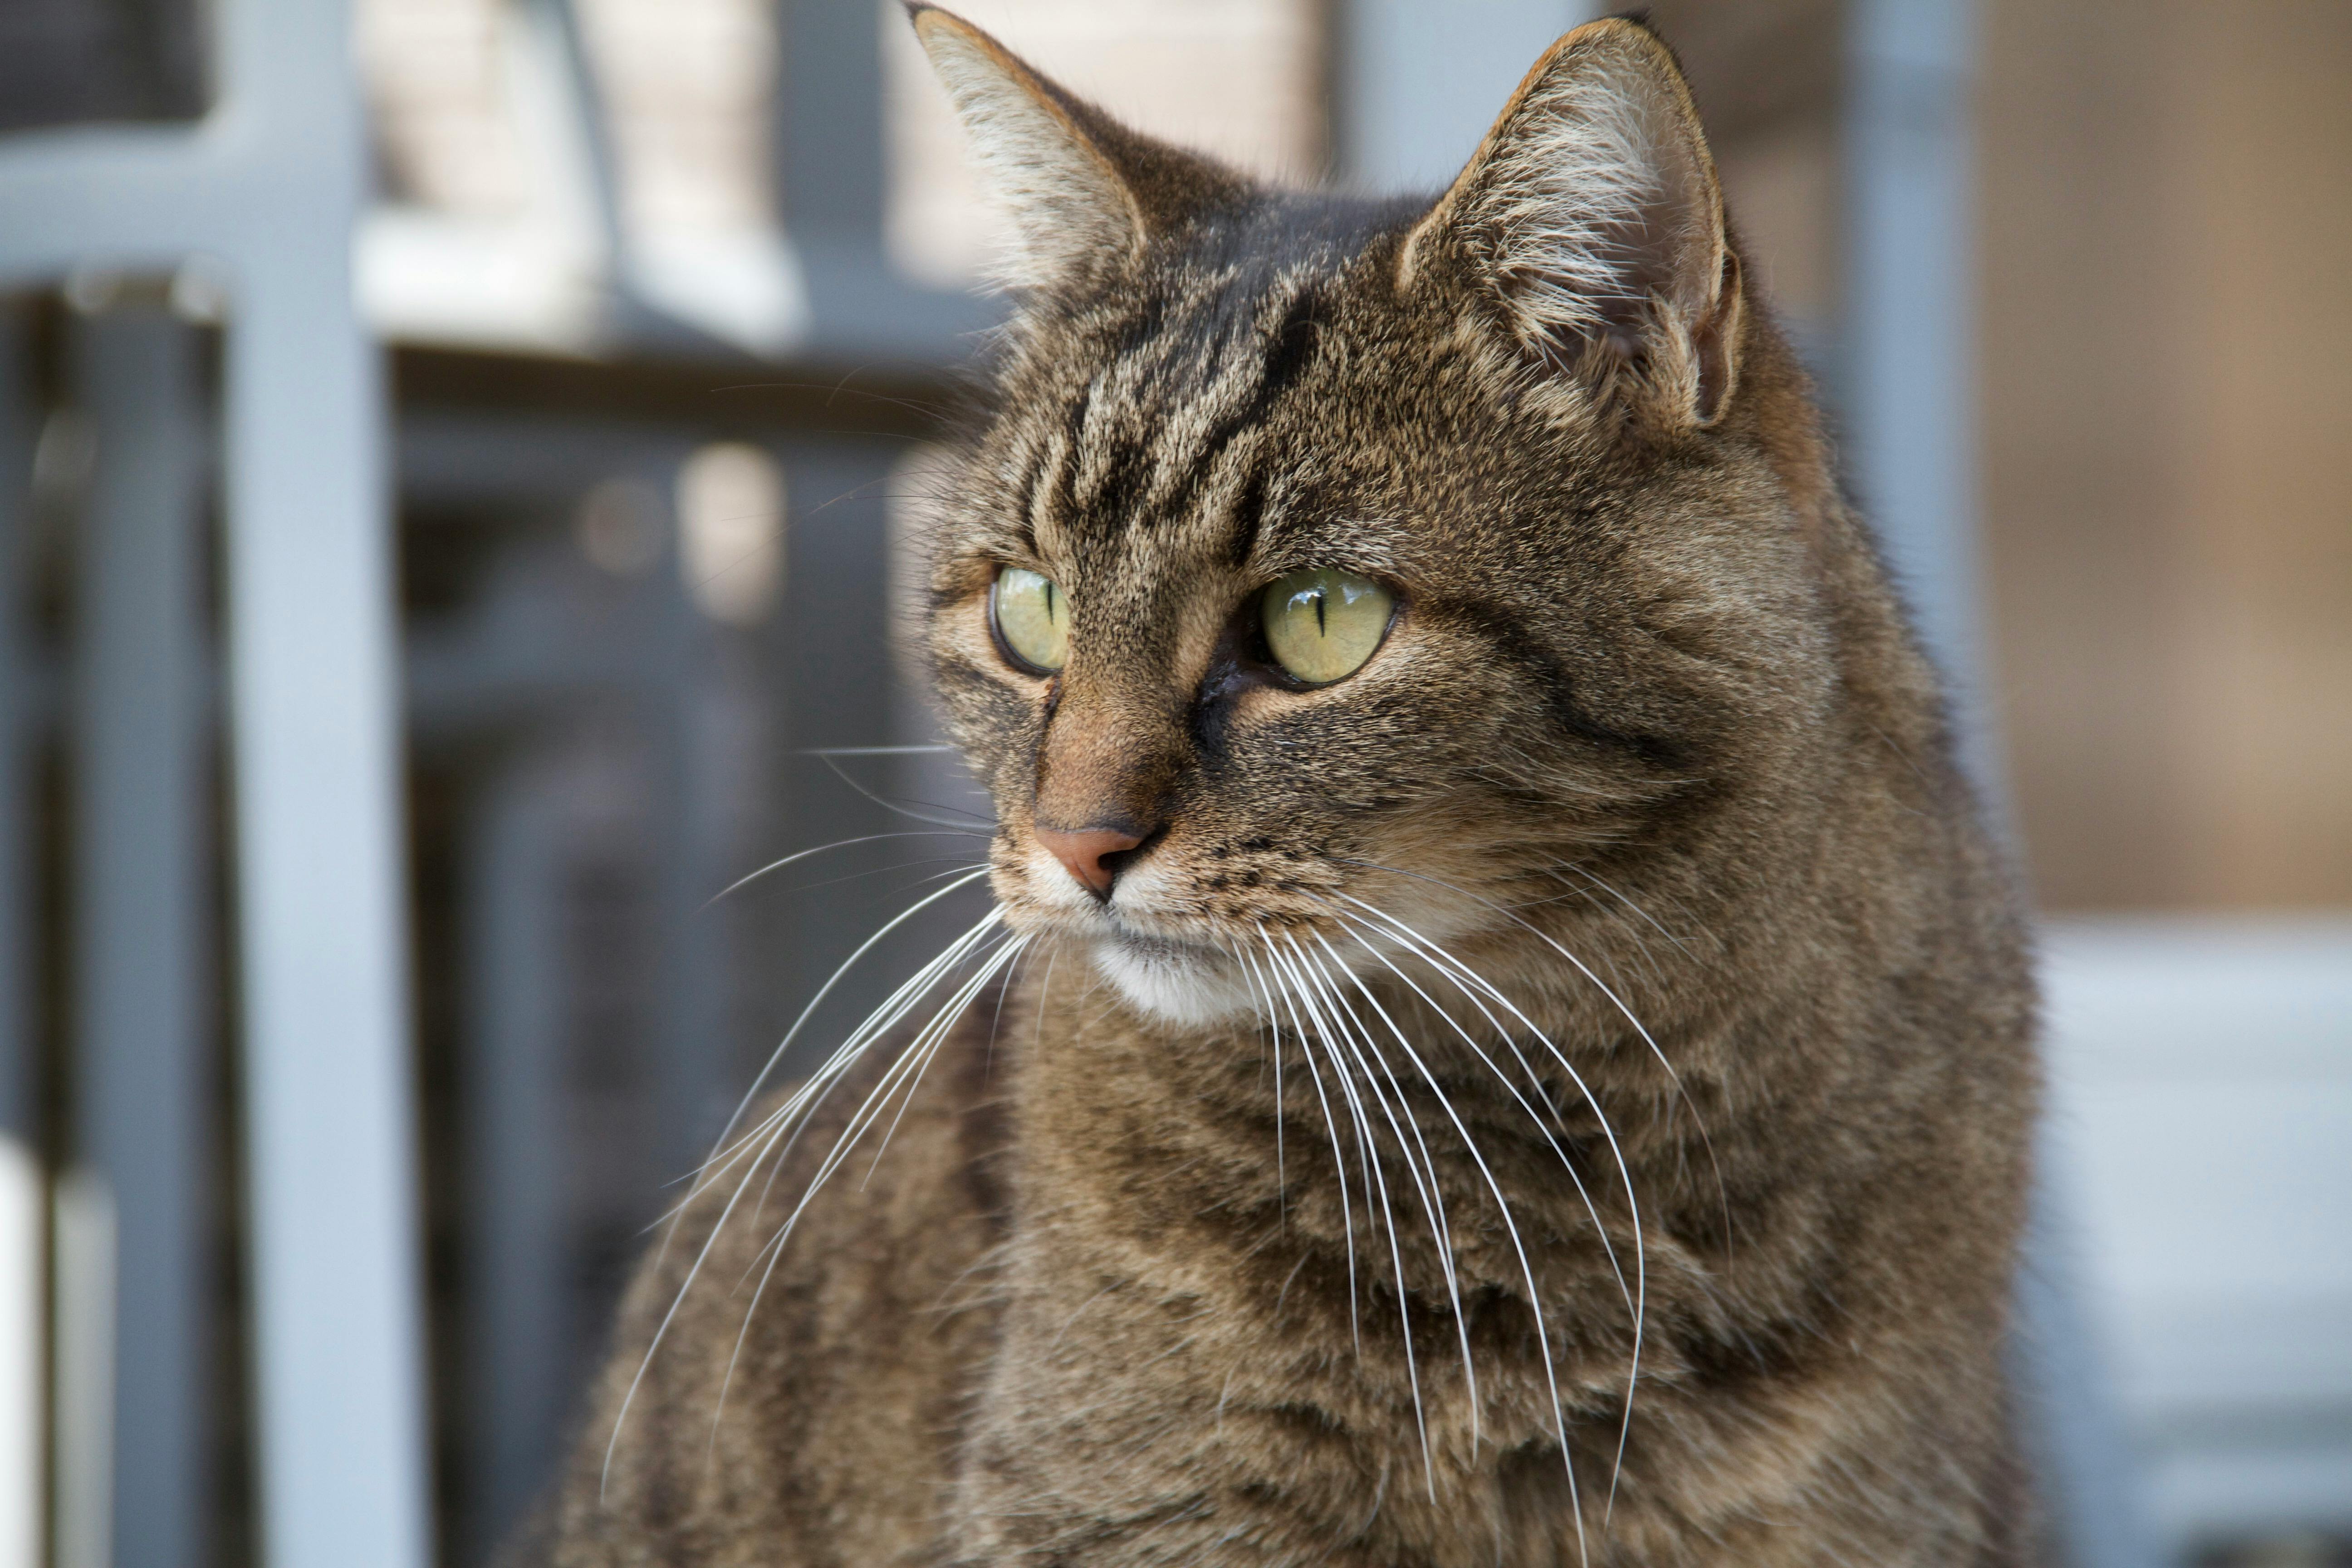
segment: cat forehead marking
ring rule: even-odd
[[[1255,297],[1246,316],[1217,305],[1147,309],[1104,334],[1109,356],[1066,398],[1055,461],[1045,464],[1028,510],[1041,534],[1085,557],[1101,543],[1157,543],[1214,547],[1236,561],[1244,554],[1255,520],[1235,505],[1261,453],[1267,417],[1311,362],[1317,343],[1320,280],[1297,279]]]
[[[1170,566],[1190,557],[1241,567],[1255,542],[1261,507],[1284,489],[1273,468],[1299,429],[1289,395],[1312,374],[1349,270],[1394,216],[1375,205],[1273,199],[1228,228],[1213,229],[1154,268],[1139,285],[1053,321],[1034,342],[1027,443],[1034,455],[1022,513],[1039,548],[1087,572]]]

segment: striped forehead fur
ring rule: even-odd
[[[1313,280],[1295,274],[1278,281],[1256,300],[1244,342],[1192,342],[1148,365],[1138,358],[1116,391],[1124,417],[1119,438],[1152,454],[1154,477],[1139,499],[1139,515],[1147,518],[1176,507],[1179,498],[1197,493],[1237,438],[1245,436],[1293,378],[1304,355],[1311,351]],[[1168,360],[1181,352],[1191,361],[1183,395],[1168,397]]]
[[[1102,334],[1109,342],[1086,379],[1066,390],[1066,414],[1045,437],[1032,494],[1032,520],[1065,525],[1075,520],[1053,517],[1057,503],[1130,527],[1174,524],[1194,516],[1223,518],[1249,463],[1254,432],[1315,351],[1318,291],[1328,279],[1328,268],[1301,260],[1266,276],[1211,264],[1162,279],[1165,294],[1129,322]],[[1056,347],[1067,353],[1070,342],[1057,334]]]

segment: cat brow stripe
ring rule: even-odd
[[[1203,441],[1199,457],[1188,468],[1162,510],[1169,518],[1181,518],[1189,510],[1202,484],[1227,447],[1246,430],[1255,429],[1265,420],[1275,402],[1302,376],[1320,340],[1316,313],[1321,304],[1320,291],[1309,286],[1292,298],[1270,335],[1270,342],[1255,384],[1240,407],[1218,422]]]

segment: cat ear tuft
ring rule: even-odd
[[[1045,289],[1127,260],[1144,237],[1143,208],[1103,138],[1097,114],[1022,62],[993,37],[951,12],[910,3],[909,18],[967,132],[976,158],[1013,219],[1013,249],[996,268],[999,282],[1020,289]]]
[[[1685,79],[1666,46],[1639,23],[1613,18],[1582,26],[1561,37],[1530,70],[1462,174],[1408,237],[1400,258],[1400,285],[1408,289],[1441,273],[1440,258],[1454,258],[1500,310],[1519,347],[1548,370],[1619,391],[1629,386],[1675,423],[1707,425],[1719,415],[1733,388],[1741,292],[1737,260],[1729,247],[1715,170]]]

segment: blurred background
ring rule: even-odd
[[[879,925],[975,858],[982,801],[934,754],[905,647],[911,534],[961,366],[1001,307],[974,289],[997,230],[897,5],[855,0],[6,0],[0,4],[0,1567],[481,1564],[548,1477],[628,1259],[817,985]],[[2019,1353],[2058,1548],[2075,1565],[2352,1563],[2352,6],[2315,0],[1664,0],[1648,9],[1687,63],[1753,266],[1820,378],[1861,494],[1963,696],[1971,760],[2005,813],[2045,922],[2053,1110]],[[1542,46],[1589,13],[1565,0],[971,0],[963,9],[1070,86],[1144,126],[1278,177],[1371,188],[1442,185]],[[953,898],[915,917],[836,989],[805,1031],[821,1045],[958,927]],[[857,837],[728,892],[789,853]]]

